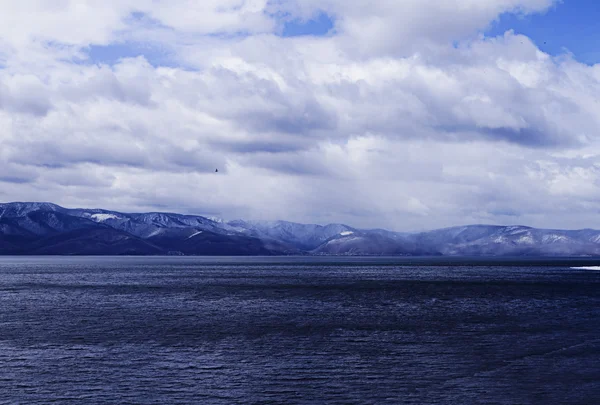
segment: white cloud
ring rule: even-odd
[[[553,5],[551,0],[439,1],[251,1],[173,2],[151,1],[78,2],[66,0],[52,3],[28,1],[4,2],[0,24],[0,118],[0,200],[50,200],[70,206],[95,206],[132,211],[151,209],[179,210],[225,216],[322,222],[346,222],[355,226],[422,229],[465,223],[523,223],[528,225],[571,227],[596,226],[594,201],[600,196],[594,159],[599,155],[600,66],[586,66],[567,56],[553,57],[541,52],[529,38],[509,32],[497,38],[484,38],[478,33],[503,12],[543,12]],[[133,41],[169,50],[169,66],[153,66],[145,57],[125,58],[115,64],[90,64],[83,59],[90,45],[109,46]],[[335,18],[335,31],[325,37],[282,38],[276,35],[284,19],[309,18],[322,11]]]
[[[501,14],[508,12],[525,13],[543,12],[557,2],[553,0],[382,0],[377,1],[357,0],[352,1],[338,0],[298,0],[281,2],[285,9],[303,16],[310,16],[319,10],[336,17],[335,29],[339,34],[339,46],[347,53],[366,56],[389,55],[401,55],[406,56],[430,46],[438,44],[446,44],[469,37],[475,32],[484,28]]]

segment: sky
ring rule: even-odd
[[[67,207],[102,208],[131,212],[170,211],[215,216],[227,219],[286,220],[308,223],[344,223],[358,227],[414,231],[466,224],[518,224],[548,228],[600,228],[600,50],[600,8],[591,0],[108,0],[0,1],[0,201],[50,201]]]

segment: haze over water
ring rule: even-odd
[[[251,258],[52,258],[3,257],[0,266],[0,403],[195,403],[220,404],[249,403],[568,404],[600,404],[600,272],[572,269],[566,260],[534,267],[528,262],[493,266],[487,263],[448,265],[422,258],[411,264],[409,259]]]

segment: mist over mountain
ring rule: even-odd
[[[201,216],[172,213],[124,213],[100,209],[69,209],[50,203],[16,202],[0,204],[0,254],[11,255],[384,255],[431,256],[600,256],[600,231],[590,229],[578,230],[551,230],[516,226],[472,225],[415,233],[401,233],[380,229],[368,230],[355,228],[341,224],[317,225],[278,221],[218,221]]]

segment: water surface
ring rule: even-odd
[[[564,261],[539,263],[462,261],[356,258],[59,258],[0,257],[0,403],[196,403],[216,404],[261,403],[554,404],[600,404],[600,272],[569,268],[594,264]]]

